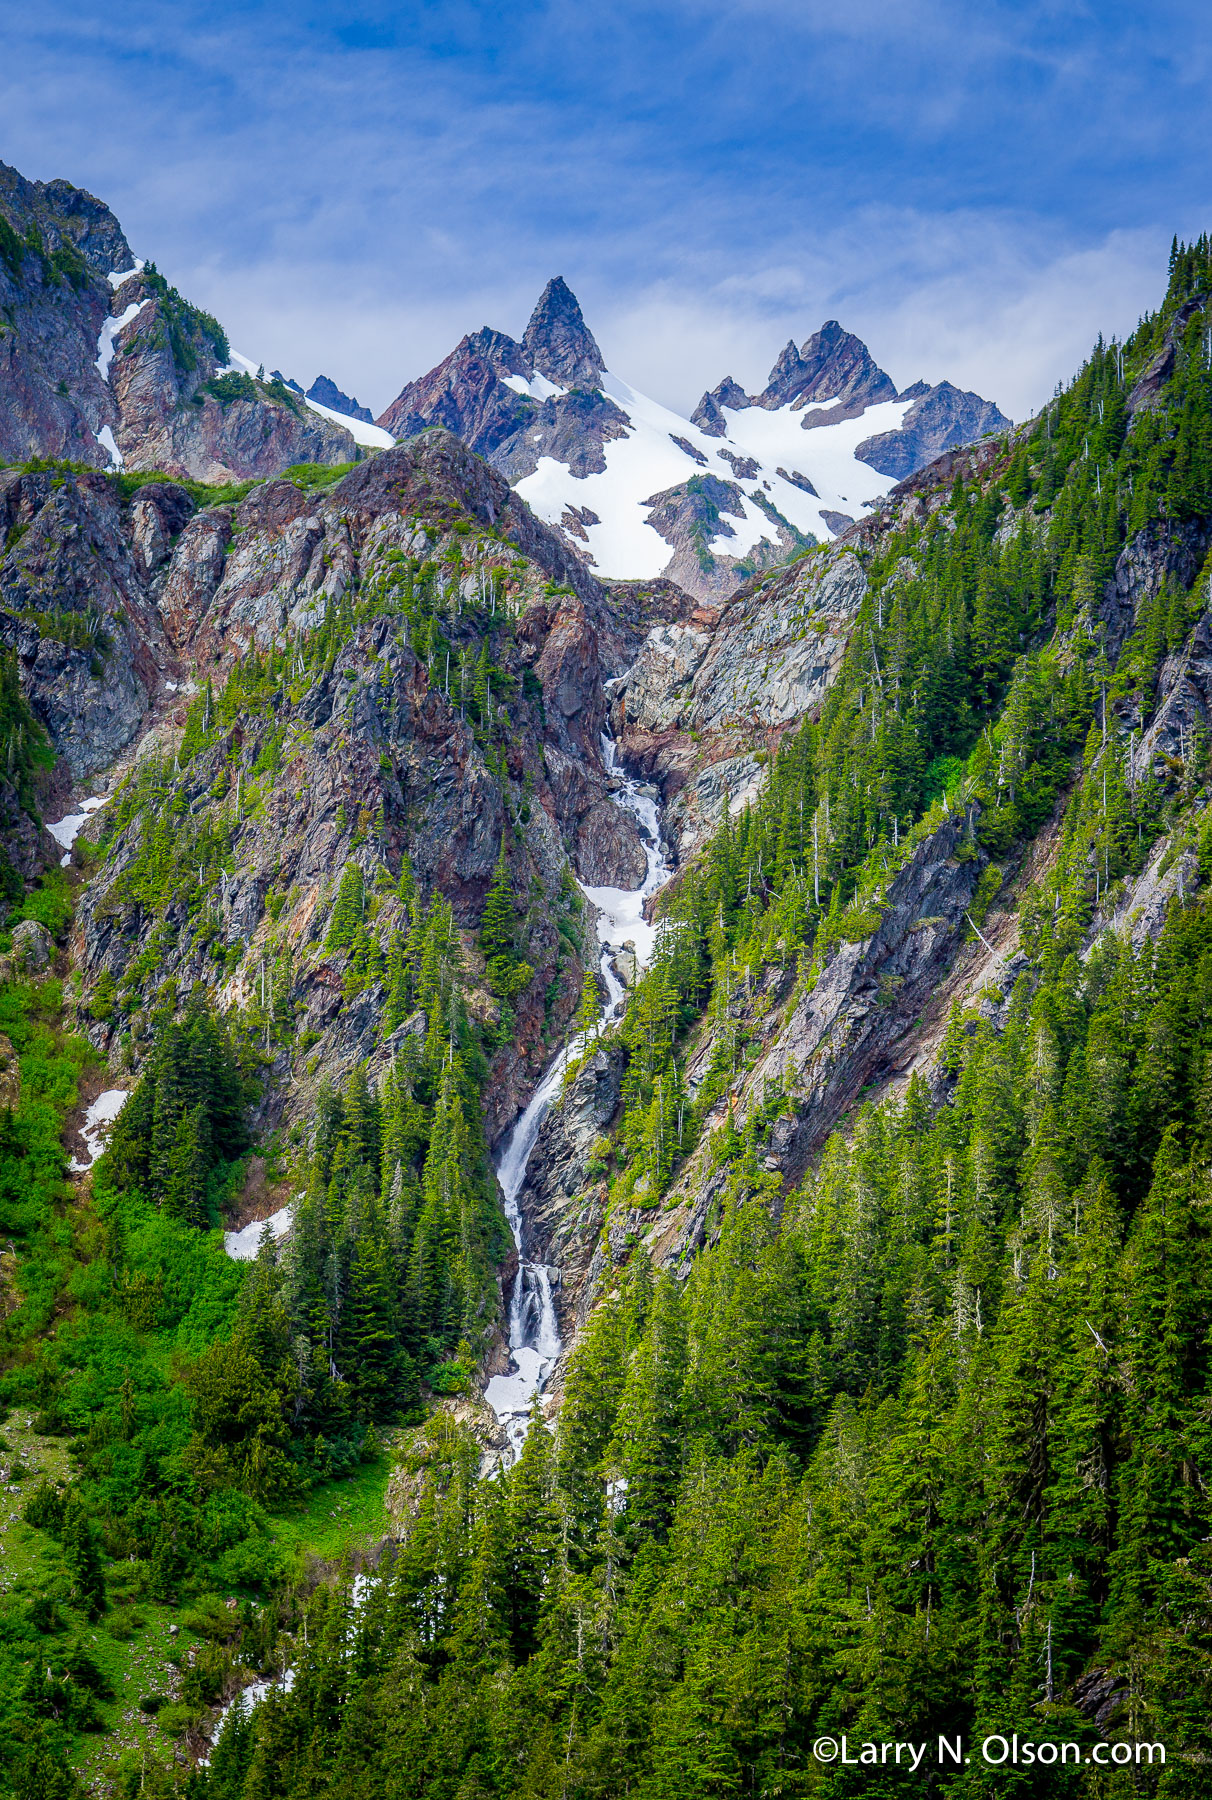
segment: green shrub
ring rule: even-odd
[[[974,928],[982,925],[992,903],[1001,888],[1003,877],[1003,870],[997,863],[990,863],[981,874],[971,906],[968,910],[970,922]]]
[[[34,1527],[57,1535],[62,1529],[64,1516],[64,1500],[62,1495],[44,1476],[38,1486],[25,1504],[22,1515],[26,1523]]]
[[[333,485],[358,465],[353,462],[333,465],[317,464],[299,464],[288,467],[284,472],[284,476],[305,490],[325,489]]]
[[[18,616],[33,625],[42,638],[91,653],[94,665],[93,674],[99,677],[113,648],[113,640],[95,606],[83,612],[55,610],[43,611],[31,608],[23,609]]]
[[[51,1634],[63,1629],[65,1622],[63,1615],[54,1596],[46,1593],[39,1593],[28,1604],[27,1613],[29,1620],[34,1629],[43,1634]]]
[[[70,926],[73,912],[70,885],[65,871],[57,867],[45,873],[38,886],[25,897],[10,922],[22,919],[32,919],[42,925],[57,939],[62,939]]]
[[[439,1364],[432,1369],[428,1377],[429,1386],[436,1392],[447,1395],[468,1393],[470,1387],[471,1373],[459,1360],[449,1360]]]
[[[103,969],[94,985],[89,1001],[88,1008],[91,1017],[99,1022],[107,1021],[113,1016],[117,999],[117,988],[112,976],[108,970]]]
[[[256,379],[244,372],[228,371],[222,375],[211,378],[205,385],[205,391],[211,394],[224,406],[243,400],[276,404],[298,415],[301,409],[299,397],[278,380],[268,382]]]
[[[245,372],[230,371],[211,379],[205,385],[205,389],[223,405],[227,406],[241,400],[256,402],[260,397],[258,386],[252,377]]]
[[[197,367],[199,350],[208,346],[219,363],[226,364],[230,357],[230,348],[226,332],[213,316],[189,303],[161,276],[154,263],[148,262],[142,272],[142,280],[158,298],[174,360],[181,372],[189,373]]]

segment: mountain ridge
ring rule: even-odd
[[[611,372],[573,292],[562,275],[546,282],[519,341],[486,326],[464,337],[441,363],[403,387],[378,419],[324,375],[307,387],[232,348],[220,323],[177,292],[154,266],[134,257],[117,220],[103,203],[64,182],[34,183],[0,167],[0,218],[4,226],[0,300],[19,327],[0,342],[0,378],[9,401],[0,420],[0,454],[12,461],[48,456],[214,483],[270,476],[307,462],[333,467],[440,424],[494,462],[537,512],[608,579],[675,579],[699,599],[718,602],[749,576],[844,528],[894,482],[950,446],[1008,425],[995,406],[945,383],[901,395],[861,341],[834,320],[779,354],[766,389],[750,397],[729,378],[705,394],[689,420],[657,404]]]
[[[520,341],[487,326],[469,334],[433,369],[406,384],[376,423],[401,436],[436,423],[453,431],[500,468],[535,508],[609,578],[672,578],[700,599],[720,600],[749,575],[845,527],[892,484],[949,448],[1010,425],[994,404],[947,384],[916,384],[901,395],[862,342],[831,319],[798,348],[792,340],[779,354],[763,392],[750,397],[729,377],[705,394],[687,420],[658,405],[611,373],[566,280],[557,276],[546,285]],[[869,414],[870,432],[851,429]]]

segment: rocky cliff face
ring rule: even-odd
[[[534,404],[528,392],[520,394],[505,381],[511,375],[527,381],[529,372],[522,347],[506,335],[486,328],[464,337],[447,357],[426,375],[407,384],[376,422],[399,439],[406,439],[431,426],[439,426],[455,434],[472,449],[487,457],[530,416]]]
[[[634,664],[614,689],[613,725],[627,760],[660,783],[668,804],[666,826],[684,856],[718,823],[726,805],[738,812],[761,784],[761,757],[774,747],[782,731],[818,707],[839,665],[855,615],[868,588],[863,566],[852,547],[843,545],[814,552],[740,594],[718,614],[705,611],[692,620],[653,629]]]
[[[578,480],[606,469],[603,445],[626,434],[628,418],[599,388],[605,365],[576,300],[561,277],[548,283],[535,307],[520,343],[486,327],[467,337],[430,373],[407,386],[376,422],[399,437],[440,423],[494,463],[513,484],[534,473],[545,456],[566,465]]]
[[[101,202],[64,182],[32,183],[0,163],[0,304],[5,322],[0,334],[0,456],[9,462],[50,455],[105,467],[111,458],[97,435],[119,421],[113,399],[96,368],[99,335],[110,310],[109,270],[131,268],[133,259],[117,221]]]
[[[136,507],[127,507],[116,484],[101,474],[66,478],[52,472],[0,471],[0,515],[6,547],[0,565],[0,638],[17,653],[23,683],[35,713],[46,728],[73,782],[107,768],[132,744],[156,694],[161,692],[169,645],[154,599],[152,581],[170,536],[194,507],[182,490],[147,490]]]
[[[106,467],[123,466],[213,482],[273,474],[299,462],[342,463],[357,460],[359,450],[349,433],[311,410],[282,385],[238,374],[216,383],[229,359],[227,340],[218,322],[188,303],[151,267],[136,263],[118,222],[100,201],[65,182],[32,183],[0,164],[0,305],[8,322],[0,335],[0,457],[12,462],[51,457]]]
[[[347,959],[324,954],[325,931],[343,869],[358,867],[384,950],[409,921],[395,888],[405,856],[421,891],[450,900],[478,1006],[494,1011],[473,937],[503,840],[523,921],[521,951],[534,973],[512,1003],[514,1022],[491,1070],[487,1123],[493,1136],[514,1117],[575,1005],[592,930],[570,874],[596,885],[637,885],[646,864],[634,821],[606,800],[613,784],[600,759],[606,684],[638,642],[634,603],[613,611],[609,597],[485,465],[445,434],[431,433],[417,444],[384,454],[319,494],[283,480],[257,486],[240,504],[200,507],[174,484],[148,484],[129,503],[108,476],[12,475],[2,493],[10,520],[26,526],[0,567],[0,627],[17,651],[27,693],[75,779],[106,769],[141,740],[134,804],[119,797],[97,817],[105,854],[80,906],[76,947],[88,1032],[116,1065],[137,1066],[149,1040],[148,1014],[166,980],[180,994],[202,981],[229,1007],[254,1004],[266,981],[286,982],[301,1051],[277,1054],[269,1081],[268,1116],[301,1117],[316,1080],[368,1060],[373,1074],[398,1046],[383,1030],[387,972],[382,960],[351,992]],[[326,621],[342,645],[319,669],[281,663],[282,645],[305,646]],[[441,624],[442,652],[424,646],[407,607],[422,589]],[[490,721],[471,691],[481,650],[498,696]],[[273,668],[239,705],[230,704],[232,670]],[[89,619],[92,645],[66,642]]]
[[[684,1272],[705,1241],[724,1178],[710,1149],[712,1135],[729,1123],[740,1130],[752,1108],[760,1109],[773,1089],[788,1097],[770,1132],[765,1168],[791,1187],[801,1179],[812,1154],[863,1092],[902,1072],[914,1058],[904,1048],[907,1034],[970,934],[966,917],[987,859],[974,849],[972,814],[949,816],[914,849],[881,896],[882,916],[874,933],[840,942],[808,990],[792,970],[771,974],[760,989],[737,990],[733,1011],[756,1035],[758,1048],[705,1124],[701,1143],[659,1211],[609,1206],[604,1160],[607,1131],[617,1115],[624,1061],[619,1049],[604,1045],[585,1063],[545,1127],[530,1163],[523,1204],[560,1268],[562,1315],[570,1332],[582,1323],[605,1280],[642,1243],[656,1262]],[[685,1077],[691,1095],[704,1078],[715,1047],[712,1032],[703,1032],[689,1050]]]
[[[945,382],[932,386],[920,380],[899,394],[890,377],[877,366],[864,343],[831,320],[800,347],[789,341],[772,368],[766,389],[759,394],[748,396],[730,376],[703,396],[690,418],[707,434],[722,437],[729,431],[725,408],[734,413],[753,406],[775,411],[785,406],[803,414],[802,428],[810,431],[860,416],[871,406],[897,401],[913,403],[895,427],[866,438],[854,452],[858,460],[899,481],[933,462],[944,451],[1009,429],[1010,422],[993,403]]]
[[[154,276],[137,271],[117,287],[109,336],[113,354],[107,377],[119,414],[115,434],[118,456],[123,465],[213,483],[274,474],[297,463],[338,464],[357,460],[359,449],[347,431],[316,413],[281,382],[264,382],[242,372],[223,373],[229,352],[224,335]]]
[[[864,462],[899,481],[934,462],[946,450],[1007,431],[1009,422],[996,406],[973,393],[959,390],[947,381],[932,387],[920,381],[900,395],[899,399],[914,401],[898,430],[882,433],[861,442],[855,453]]]

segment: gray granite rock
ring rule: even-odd
[[[914,400],[899,428],[862,440],[855,450],[856,458],[899,481],[935,460],[943,451],[974,442],[989,433],[1000,434],[1010,430],[1011,423],[995,404],[970,391],[961,391],[947,381],[931,386],[921,382],[897,398]]]
[[[13,956],[14,964],[29,974],[41,974],[50,967],[54,953],[54,944],[50,932],[36,920],[28,919],[19,922],[13,929],[12,936]]]

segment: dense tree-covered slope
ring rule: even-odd
[[[705,616],[668,592],[602,591],[448,438],[396,451],[300,506],[279,483],[198,512],[134,599],[154,605],[192,700],[158,703],[157,735],[90,830],[65,1005],[54,974],[18,966],[43,940],[19,926],[3,1022],[21,1076],[1,1142],[9,1425],[48,1479],[26,1482],[11,1589],[0,1603],[5,1778],[18,1796],[69,1794],[99,1723],[135,1743],[121,1648],[172,1618],[192,1645],[147,1700],[161,1754],[106,1777],[119,1794],[185,1788],[195,1800],[759,1794],[1202,1792],[1212,1654],[1209,1227],[1212,1067],[1209,563],[1212,534],[1212,251],[1176,247],[1166,302],[1124,345],[1102,345],[1042,416],[999,445],[954,455],[895,490],[881,515]],[[606,779],[595,741],[605,720],[661,790],[682,852],[655,953],[616,1030],[586,1044],[536,1148],[521,1204],[562,1268],[567,1361],[515,1464],[487,1478],[475,1386],[492,1364],[505,1232],[486,1151],[574,1009],[587,947],[572,872],[593,881]],[[309,1565],[297,1553],[343,1471],[377,1471],[394,1431],[393,1528],[372,1576]],[[132,1090],[104,1159],[68,1196],[57,1134],[99,1051]],[[9,699],[11,804],[34,809],[56,723],[33,656]],[[295,1198],[290,1238],[236,1266],[213,1226],[247,1197],[253,1146],[266,1199]],[[14,860],[12,901],[66,944],[71,878],[30,893]],[[274,1673],[284,1678],[255,1711],[230,1710],[207,1763],[191,1769],[223,1698]],[[609,846],[619,880],[635,846]]]

